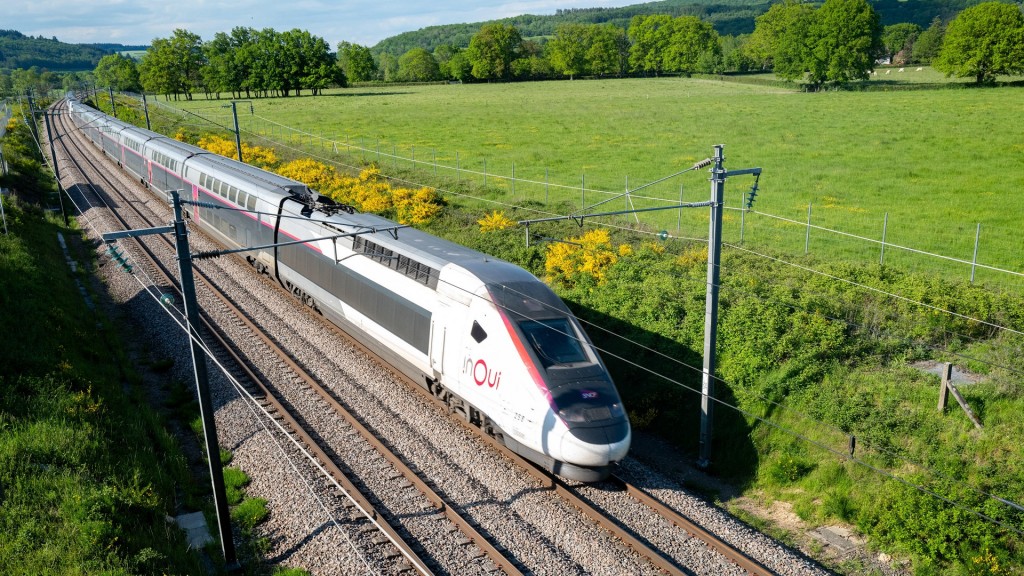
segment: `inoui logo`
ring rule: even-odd
[[[489,369],[486,362],[482,359],[474,361],[471,357],[467,356],[464,365],[463,373],[472,375],[473,380],[478,386],[482,386],[486,385],[491,388],[498,389],[502,372]]]

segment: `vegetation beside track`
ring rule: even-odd
[[[0,534],[0,573],[65,574],[203,573],[199,558],[189,551],[182,532],[166,521],[181,497],[195,492],[184,456],[156,413],[147,407],[138,375],[130,369],[118,331],[99,308],[90,308],[75,282],[88,289],[92,302],[99,300],[88,275],[95,256],[78,229],[64,227],[59,211],[46,210],[59,206],[53,179],[40,170],[41,159],[27,127],[16,115],[2,144],[12,173],[0,179],[0,184],[16,193],[3,199],[8,232],[0,237],[0,390]],[[71,271],[57,239],[62,233],[79,268]]]
[[[103,294],[91,275],[97,259],[92,246],[71,217],[69,228],[61,217],[55,182],[44,168],[31,133],[17,111],[1,144],[10,172],[0,177],[0,186],[13,192],[2,199],[7,233],[0,232],[0,492],[0,574],[198,574],[221,573],[219,545],[211,544],[207,561],[190,548],[183,532],[167,518],[188,510],[204,510],[210,526],[215,526],[208,478],[193,476],[176,436],[171,435],[169,420],[189,421],[199,411],[191,384],[163,377],[174,361],[164,358],[148,358],[149,349],[142,345],[143,369],[162,381],[159,392],[150,390],[128,356],[118,322],[106,316],[101,304]],[[243,574],[306,574],[299,568],[278,571],[248,559],[257,558],[266,545],[252,529],[267,514],[262,500],[243,497],[245,478],[231,472],[234,520],[242,534]],[[57,239],[61,233],[78,268],[73,272]]]

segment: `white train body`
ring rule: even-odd
[[[184,198],[221,207],[189,206],[188,215],[203,230],[229,247],[263,246],[298,240],[309,242],[252,251],[247,258],[259,271],[271,275],[283,286],[489,434],[499,438],[514,451],[565,477],[586,481],[600,480],[628,451],[631,433],[623,405],[604,365],[578,321],[548,286],[520,267],[411,228],[387,234],[397,224],[373,214],[347,213],[300,183],[124,123],[71,100],[74,121],[98,146],[163,198],[177,188]]]

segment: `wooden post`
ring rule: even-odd
[[[948,400],[948,383],[951,381],[952,363],[945,363],[943,369],[941,377],[942,379],[940,386],[939,396],[937,409],[941,414],[944,410]]]
[[[965,400],[954,385],[950,382],[947,387],[977,429],[983,429],[982,425]]]
[[[982,425],[952,381],[952,363],[945,363],[943,369],[942,380],[938,405],[938,409],[941,413],[945,407],[949,393],[951,393],[960,406],[977,429],[983,429]]]

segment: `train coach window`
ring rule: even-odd
[[[246,200],[246,208],[251,211],[256,211],[256,197],[252,195],[249,195]]]
[[[486,331],[481,327],[477,321],[474,321],[472,327],[471,331],[471,335],[477,343],[481,343],[487,336]]]

